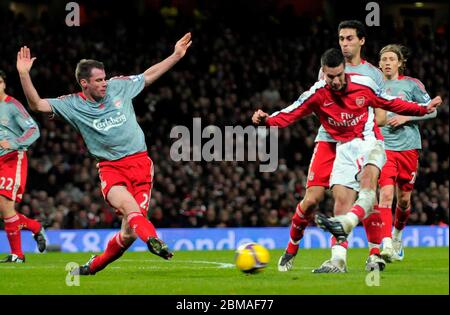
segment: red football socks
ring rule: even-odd
[[[299,204],[293,217],[290,229],[290,240],[287,247],[286,252],[290,254],[296,255],[299,247],[299,241],[303,238],[304,230],[308,225],[309,220],[305,216]]]
[[[406,225],[407,222],[411,211],[411,208],[410,207],[404,210],[400,208],[399,209],[398,205],[395,211],[395,217],[394,226],[398,231],[403,230]]]
[[[358,217],[359,221],[363,221],[363,220],[365,216],[365,211],[361,206],[357,205],[353,205],[353,207],[349,211],[353,213]]]
[[[392,228],[393,220],[392,211],[391,207],[379,207],[378,209],[380,213],[383,224],[382,227],[382,239],[385,238],[391,238],[392,236]]]
[[[378,206],[374,206],[374,210],[376,211],[363,220],[363,224],[366,232],[367,238],[369,243],[370,255],[375,254],[380,254],[380,246],[382,239],[382,220],[381,215],[379,212]]]
[[[157,236],[156,231],[152,223],[141,214],[143,213],[137,212],[133,212],[128,214],[127,219],[129,226],[133,229],[140,239],[144,241],[146,243],[150,237],[155,237]]]
[[[20,213],[16,214],[19,216],[20,220],[20,224],[21,224],[23,229],[25,229],[29,230],[34,234],[38,233],[39,232],[41,228],[41,224],[37,221],[29,218],[22,214],[18,214]]]
[[[126,250],[131,246],[132,242],[128,244],[124,244],[120,231],[110,239],[104,252],[93,260],[90,266],[90,272],[95,273],[102,270],[109,264],[121,257]]]
[[[336,239],[333,235],[331,238],[331,247],[336,246],[334,245],[338,245],[344,247],[346,249],[348,249],[348,242],[347,240],[338,244]]]
[[[16,214],[12,216],[4,219],[5,230],[10,246],[11,250],[11,254],[14,254],[21,258],[23,258],[24,257],[21,246],[21,237],[20,224],[20,220],[19,216]]]

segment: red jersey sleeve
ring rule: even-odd
[[[413,102],[405,101],[399,98],[393,97],[388,95],[383,92],[378,95],[372,93],[372,106],[376,108],[381,108],[399,114],[403,115],[418,116],[422,116],[427,114],[427,106],[422,106],[417,103]]]
[[[325,86],[325,81],[319,81],[306,92],[302,93],[298,100],[297,100],[289,106],[281,110],[274,113],[267,118],[265,122],[267,126],[274,126],[282,128],[286,127],[303,117],[304,117],[314,112],[315,106],[320,104],[320,100],[322,99],[321,92]]]

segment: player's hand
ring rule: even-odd
[[[387,124],[393,127],[398,127],[410,121],[410,117],[406,116],[397,115],[387,120]]]
[[[177,57],[181,59],[186,53],[187,49],[191,46],[192,42],[191,38],[191,34],[192,33],[188,32],[177,42],[175,46],[174,53]]]
[[[31,55],[30,50],[27,46],[23,46],[20,50],[17,55],[17,64],[16,64],[19,74],[29,73],[30,70],[36,57],[31,58]]]
[[[11,149],[11,147],[10,143],[6,140],[0,140],[0,148],[8,150],[9,149]]]
[[[427,113],[431,113],[435,111],[437,107],[441,105],[442,104],[442,100],[440,96],[436,96],[438,97],[433,98],[430,102],[427,107]]]
[[[261,110],[259,109],[253,114],[252,118],[252,122],[257,125],[259,125],[263,123],[269,115]]]

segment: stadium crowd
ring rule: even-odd
[[[104,61],[108,77],[120,74],[137,74],[169,54],[178,36],[188,30],[192,31],[193,45],[183,61],[138,96],[134,102],[136,114],[147,137],[148,150],[156,168],[150,206],[151,221],[158,227],[229,227],[252,226],[288,226],[296,205],[304,193],[307,173],[319,120],[311,117],[279,132],[279,164],[276,172],[260,173],[258,162],[175,162],[170,157],[170,148],[175,139],[170,138],[170,130],[178,124],[192,128],[193,117],[201,117],[203,127],[211,124],[219,127],[251,124],[251,115],[257,107],[272,112],[288,105],[316,81],[321,53],[328,48],[337,46],[336,26],[330,26],[324,20],[284,16],[262,18],[244,29],[240,28],[237,19],[200,12],[190,16],[167,17],[161,12],[150,12],[132,21],[110,16],[100,10],[94,21],[88,21],[89,27],[71,28],[58,24],[45,14],[37,21],[29,21],[8,11],[0,13],[0,41],[5,44],[0,49],[0,68],[8,74],[6,91],[26,104],[15,68],[15,56],[20,45],[27,44],[37,58],[32,76],[41,97],[55,97],[70,91],[79,92],[74,76],[75,65],[82,57]],[[95,159],[88,155],[81,139],[68,125],[55,119],[32,113],[41,127],[41,136],[28,152],[29,172],[26,193],[19,208],[22,213],[41,220],[51,229],[118,228],[121,222],[102,198]],[[387,43],[402,43],[410,48],[413,54],[407,64],[407,75],[420,78],[432,97],[440,94],[445,103],[439,109],[437,118],[421,122],[423,145],[419,172],[412,200],[412,212],[409,224],[448,224],[449,209],[448,150],[449,141],[448,108],[448,71],[446,27],[432,30],[406,20],[401,27],[390,24],[393,31],[376,33],[370,30],[365,50],[366,58],[374,64],[378,64],[378,51]],[[330,193],[319,209],[331,215],[332,201]],[[58,27],[60,32],[49,32]]]

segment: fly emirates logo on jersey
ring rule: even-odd
[[[112,128],[118,127],[124,124],[127,120],[126,115],[120,112],[117,112],[115,116],[109,117],[107,118],[97,119],[93,121],[93,126],[96,130],[101,131],[107,131]]]
[[[341,120],[337,121],[331,117],[328,117],[328,123],[333,126],[340,127],[349,127],[359,125],[357,124],[367,116],[367,112],[355,117],[355,115],[350,113],[341,112]]]

